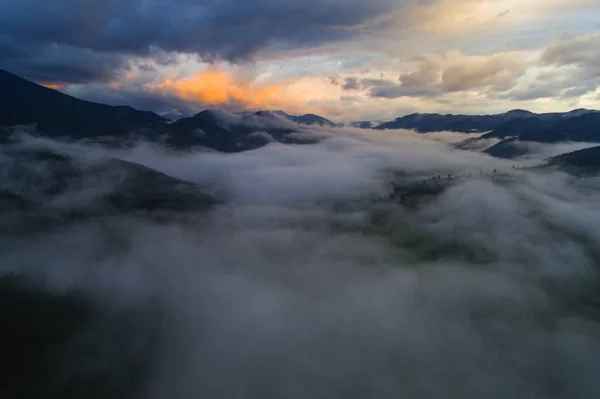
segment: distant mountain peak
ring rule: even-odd
[[[202,117],[214,115],[217,111],[218,110],[210,109],[206,109],[202,111],[201,111],[194,115],[192,116],[195,117]]]
[[[503,114],[500,115],[506,117],[518,118],[527,117],[535,115],[534,113],[527,110],[519,109],[515,109],[507,112]]]
[[[206,109],[194,115],[193,118],[199,118],[207,120],[218,121],[222,121],[229,120],[236,115],[230,113],[224,110],[218,109]]]
[[[286,117],[287,117],[291,116],[282,110],[274,110],[276,111],[272,111],[272,113],[278,115]]]
[[[575,109],[568,112],[563,115],[566,117],[573,117],[580,116],[591,113],[596,113],[600,111],[595,110],[591,110],[583,108],[578,108],[580,109]]]
[[[282,111],[278,111],[260,110],[262,111],[258,111],[251,115],[271,118],[284,117],[288,115]]]
[[[301,115],[292,115],[285,112],[281,110],[262,110],[250,114],[244,113],[243,116],[257,116],[275,118],[283,118],[290,121],[300,124],[307,125],[316,125],[334,127],[332,126],[337,126],[335,123],[321,116],[315,114],[309,113]]]

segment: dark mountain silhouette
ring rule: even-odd
[[[536,131],[532,130],[519,135],[520,139],[526,141],[531,141],[547,143],[554,143],[563,141],[586,142],[600,142],[600,113],[599,112],[588,113],[578,116],[568,118],[557,123],[546,129]]]
[[[293,115],[287,113],[281,110],[260,110],[258,111],[246,111],[233,113],[233,114],[248,117],[255,116],[259,116],[267,118],[274,118],[285,119],[301,125],[315,125],[329,127],[343,126],[341,124],[337,124],[324,117],[315,114]]]
[[[114,140],[125,139],[131,134],[151,140],[161,140],[166,144],[176,148],[186,148],[200,146],[223,152],[238,152],[259,148],[273,141],[302,144],[312,143],[316,140],[303,139],[291,134],[300,131],[299,125],[316,125],[329,127],[338,126],[329,120],[318,115],[308,114],[298,116],[288,114],[282,111],[263,111],[235,114],[214,110],[206,110],[188,118],[184,118],[171,123],[166,119],[152,112],[140,111],[127,106],[112,106],[80,100],[55,90],[44,87],[0,69],[0,126],[8,127],[18,125],[35,125],[38,131],[45,135],[66,137],[75,139],[92,138],[107,136]]]
[[[169,143],[177,147],[184,148],[195,146],[201,146],[224,152],[234,152],[257,148],[266,145],[266,141],[259,138],[255,141],[250,137],[251,129],[245,129],[234,126],[228,126],[224,124],[222,119],[217,111],[205,110],[191,117],[178,120],[170,125],[171,134],[168,139]]]
[[[506,113],[497,115],[503,117],[511,119],[512,118],[527,118],[535,116],[536,114],[530,111],[521,109],[515,109],[507,112]]]
[[[547,160],[548,166],[558,167],[559,168],[570,172],[581,173],[596,173],[600,172],[600,146],[597,146],[568,153],[553,157]]]
[[[504,138],[518,136],[529,133],[534,133],[548,128],[557,122],[553,120],[549,120],[541,118],[529,117],[527,118],[520,118],[514,119],[502,124],[488,133],[487,133],[480,137],[483,139],[494,138]]]
[[[127,106],[112,106],[80,100],[55,90],[41,86],[0,69],[0,126],[7,126],[36,124],[38,129],[48,135],[61,135],[80,138],[93,137],[103,135],[123,135],[141,129],[160,131],[165,130],[167,120],[154,113],[136,110]]]
[[[395,129],[413,129],[420,133],[424,133],[448,130],[468,133],[471,132],[480,132],[489,131],[514,117],[509,116],[495,115],[463,115],[421,114],[411,114],[380,125],[374,128],[378,130]]]
[[[170,124],[171,133],[167,142],[177,147],[203,146],[222,152],[238,152],[250,150],[262,147],[272,142],[278,142],[292,144],[306,144],[315,143],[314,139],[304,139],[295,135],[299,130],[297,123],[288,118],[278,115],[277,112],[261,111],[239,115],[217,110],[205,110],[189,118],[184,118]],[[310,119],[304,116],[298,118]]]
[[[181,119],[171,123],[155,113],[137,110],[127,106],[112,106],[80,100],[55,90],[46,88],[0,69],[0,126],[8,126],[34,124],[42,134],[80,139],[107,136],[114,140],[127,139],[131,133],[149,140],[160,140],[166,144],[179,149],[200,146],[223,152],[238,152],[260,148],[272,142],[303,144],[315,143],[315,139],[304,138],[298,134],[302,129],[301,125],[338,126],[331,121],[315,114],[291,115],[281,111],[262,111],[233,114],[215,110],[206,110],[191,117]],[[477,140],[495,138],[504,140],[485,151],[492,156],[510,158],[527,154],[527,142],[554,143],[564,141],[577,141],[600,142],[600,112],[583,109],[577,109],[569,112],[537,114],[524,110],[512,110],[503,114],[487,115],[463,115],[417,114],[408,115],[375,127],[379,130],[405,128],[423,133],[446,130],[461,132],[488,132],[480,138],[457,144],[456,148],[479,148]],[[369,122],[360,122],[351,126],[370,127],[375,124]]]
[[[503,139],[499,142],[483,151],[498,158],[513,158],[529,154],[528,143],[544,143],[549,144],[563,142],[600,142],[600,112],[582,109],[578,109],[564,113],[534,114],[530,117],[513,119],[476,138],[470,138],[454,145],[458,149],[476,149],[481,147],[478,143],[485,144],[485,140],[492,139]]]
[[[492,137],[504,137],[517,135],[509,133],[512,129],[518,131],[536,127],[536,124],[557,123],[575,117],[597,113],[595,111],[579,109],[564,113],[555,113],[537,114],[523,110],[512,110],[503,114],[489,115],[471,115],[413,114],[398,118],[393,121],[379,125],[375,129],[381,130],[392,129],[413,129],[421,133],[425,133],[445,130],[468,133],[481,132],[493,132]],[[493,133],[496,128],[499,132]]]
[[[590,112],[572,117],[563,117],[557,122],[525,119],[513,121],[475,140],[478,140],[495,137],[499,138],[508,137],[484,151],[490,155],[501,158],[513,158],[528,154],[527,143],[544,143],[549,144],[563,142],[585,142],[600,143],[600,112]],[[458,149],[466,142],[462,142],[456,145]],[[472,145],[472,140],[468,144]]]
[[[527,147],[527,142],[522,142],[516,137],[512,137],[504,140],[484,150],[486,154],[499,158],[511,159],[526,155],[530,152]]]
[[[537,134],[550,128],[555,122],[552,120],[529,117],[527,118],[517,118],[503,124],[480,137],[468,139],[455,145],[455,148],[466,149],[476,147],[474,143],[484,140],[495,138],[503,140],[483,151],[493,157],[510,159],[528,154],[527,143],[521,143],[519,137],[529,134]]]
[[[111,158],[93,161],[85,161],[51,151],[38,149],[27,149],[10,146],[3,148],[5,155],[11,158],[11,162],[5,166],[4,178],[0,185],[0,214],[4,214],[0,230],[11,229],[9,217],[4,212],[45,210],[61,212],[63,198],[75,198],[76,206],[71,206],[76,212],[71,211],[72,215],[85,215],[108,214],[136,211],[182,211],[207,209],[217,202],[214,198],[205,194],[194,184],[179,180],[142,165]],[[32,227],[33,219],[31,224],[26,228]]]
[[[321,116],[313,114],[306,114],[297,116],[288,114],[283,111],[279,110],[277,111],[273,111],[273,114],[280,116],[299,124],[308,125],[317,125],[327,127],[335,127],[339,125]]]
[[[534,114],[535,117],[542,119],[552,120],[557,121],[561,119],[566,119],[581,116],[590,113],[597,113],[597,110],[591,110],[580,108],[581,109],[570,110],[572,111],[561,113],[554,113]]]

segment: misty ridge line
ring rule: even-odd
[[[289,115],[282,111],[266,111],[233,113],[222,110],[205,110],[191,117],[171,121],[151,112],[139,111],[127,106],[111,106],[83,101],[52,89],[41,86],[5,71],[0,71],[0,88],[6,94],[1,99],[1,107],[4,111],[0,117],[0,126],[34,124],[40,133],[54,137],[70,137],[74,139],[95,139],[107,135],[113,140],[117,137],[142,137],[151,141],[159,141],[176,149],[202,146],[222,152],[239,152],[259,148],[272,142],[280,142],[290,144],[311,144],[315,139],[298,138],[296,133],[306,126],[343,127],[317,115],[309,114],[299,116]],[[593,110],[577,109],[564,113],[551,113],[537,114],[523,110],[513,110],[502,114],[488,115],[465,115],[411,114],[386,123],[361,122],[353,123],[348,127],[375,129],[407,129],[429,134],[442,131],[459,132],[471,135],[482,133],[481,137],[465,136],[461,142],[456,144],[457,148],[484,152],[495,157],[511,159],[530,155],[533,147],[550,144],[567,143],[599,143],[597,127],[600,122],[600,113]],[[576,160],[587,165],[581,157]],[[552,152],[550,156],[561,155]]]

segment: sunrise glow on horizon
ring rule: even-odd
[[[594,50],[600,45],[600,3],[592,0],[519,1],[515,0],[440,0],[425,2],[414,0],[378,0],[371,3],[335,0],[311,1],[304,5],[287,2],[236,2],[202,1],[190,8],[185,1],[139,1],[128,1],[129,7],[97,2],[94,7],[70,6],[58,15],[47,6],[29,12],[29,22],[16,26],[9,21],[23,11],[18,3],[1,5],[0,24],[5,25],[7,49],[18,42],[39,56],[17,52],[2,59],[1,68],[79,98],[116,105],[127,105],[161,114],[189,115],[211,106],[233,110],[283,109],[295,113],[318,113],[338,121],[383,119],[414,112],[493,113],[521,107],[538,112],[600,107],[600,62]],[[58,21],[73,31],[66,35],[53,25]]]

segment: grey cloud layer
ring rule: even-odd
[[[501,98],[513,100],[530,100],[538,98],[548,98],[557,97],[563,99],[573,99],[594,92],[600,85],[600,53],[598,49],[600,45],[600,33],[573,37],[565,37],[547,47],[542,53],[538,61],[538,66],[545,67],[558,68],[557,70],[546,72],[538,76],[536,82],[523,89],[512,90],[502,94]]]
[[[467,56],[457,52],[452,52],[444,56],[436,55],[429,55],[421,57],[415,60],[418,64],[415,70],[400,75],[398,81],[382,79],[360,79],[356,77],[347,77],[341,87],[347,90],[368,90],[370,97],[388,98],[411,97],[424,97],[440,95],[446,93],[488,88],[497,91],[503,91],[515,85],[517,80],[528,68],[521,53],[502,53],[484,57]]]
[[[341,86],[345,90],[363,90],[371,97],[394,99],[402,97],[434,97],[455,92],[474,90],[481,90],[488,98],[515,101],[526,101],[541,98],[575,99],[594,92],[600,85],[600,53],[597,49],[600,44],[600,33],[564,38],[545,47],[537,59],[527,59],[524,53],[516,52],[498,53],[485,56],[472,56],[453,51],[443,55],[431,54],[415,59],[418,65],[411,71],[402,73],[397,80],[385,79],[368,79],[357,77],[336,78],[332,80],[332,84]],[[520,80],[532,66],[543,69],[528,83],[520,84]]]
[[[512,162],[492,159],[482,154],[454,151],[421,135],[405,131],[385,132],[305,127],[302,134],[329,135],[329,139],[311,147],[276,145],[234,155],[197,152],[180,156],[146,144],[126,150],[98,149],[102,153],[138,162],[192,182],[224,185],[230,200],[204,217],[186,215],[187,223],[150,221],[132,217],[78,223],[31,238],[19,236],[15,246],[3,243],[1,270],[44,275],[58,293],[74,287],[117,307],[145,302],[146,297],[168,314],[160,326],[159,355],[141,399],[211,397],[255,399],[288,398],[504,398],[561,399],[593,396],[600,388],[597,372],[600,366],[600,329],[596,315],[597,293],[600,212],[597,205],[598,181],[574,181],[559,173],[539,174],[517,171],[513,184],[494,184],[478,177],[458,183],[416,212],[405,212],[401,207],[361,202],[354,208],[350,201],[386,193],[387,170],[429,175],[445,170],[478,172],[480,168],[510,170]],[[371,213],[384,210],[381,232],[371,226]],[[89,157],[97,150],[86,145],[76,149]],[[339,199],[350,206],[328,207]],[[51,148],[76,147],[49,142]]]
[[[578,66],[589,77],[600,77],[600,52],[597,50],[600,45],[600,33],[572,38],[566,38],[549,46],[543,53],[541,57],[541,63],[545,65],[563,66],[574,65]]]
[[[385,14],[402,5],[393,0],[378,0],[367,2],[352,0],[310,0],[301,2],[280,0],[235,1],[231,0],[90,0],[74,2],[69,0],[46,1],[36,0],[13,1],[0,0],[0,67],[8,68],[17,73],[25,72],[30,78],[45,78],[49,74],[56,79],[75,83],[106,80],[106,71],[101,67],[97,73],[51,74],[52,69],[45,68],[43,52],[53,51],[56,66],[94,69],[98,56],[115,58],[109,69],[116,71],[123,68],[126,56],[147,57],[154,51],[193,53],[206,60],[222,59],[234,62],[251,59],[260,51],[267,48],[281,49],[314,46],[327,42],[351,38],[359,34],[358,27],[367,21]],[[425,0],[406,0],[405,3],[429,2]],[[79,60],[72,57],[74,52],[79,54]]]
[[[8,56],[0,53],[0,68],[6,69],[39,82],[50,83],[74,83],[109,82],[116,79],[130,68],[130,62],[124,55],[98,52],[66,45],[50,44],[49,45],[20,51],[17,56]]]

